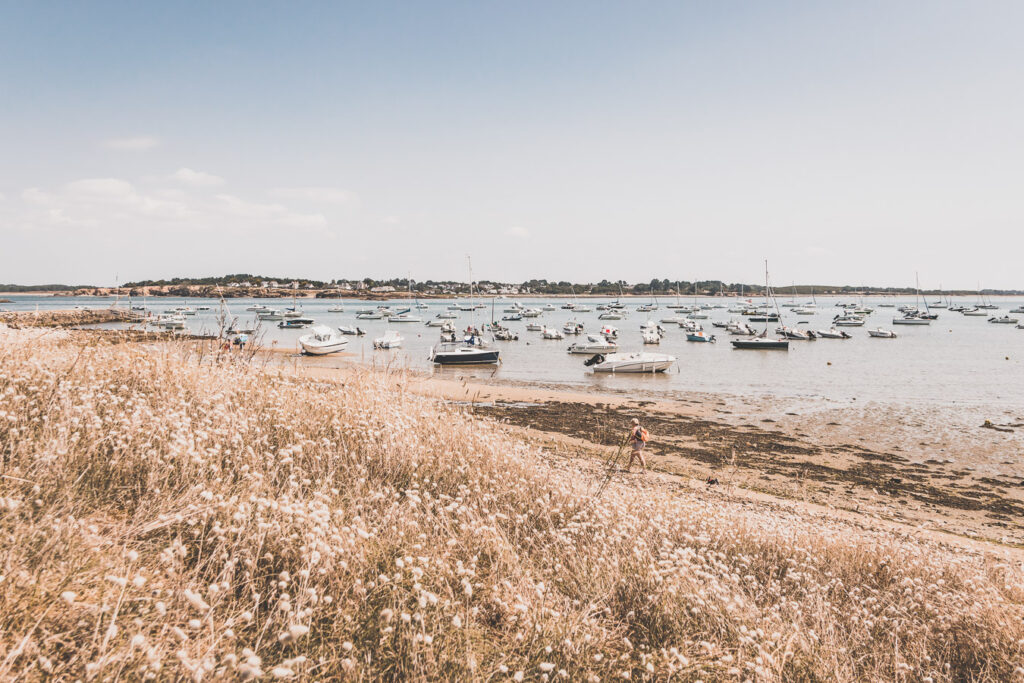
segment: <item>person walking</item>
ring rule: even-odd
[[[629,439],[631,450],[630,457],[626,468],[626,472],[630,472],[634,459],[639,462],[642,470],[646,469],[646,462],[643,451],[648,438],[647,430],[644,429],[637,418],[633,418]]]

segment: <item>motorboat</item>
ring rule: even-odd
[[[680,328],[688,332],[695,332],[703,330],[703,325],[695,320],[690,318],[685,318],[677,324]]]
[[[1018,324],[1018,318],[1013,318],[1007,315],[999,317],[993,317],[988,319],[988,323],[1003,324]]]
[[[539,317],[542,313],[541,309],[533,308],[527,308],[520,312],[523,318],[535,318]]]
[[[592,368],[593,372],[618,374],[629,373],[652,373],[664,372],[676,362],[676,357],[665,354],[641,352],[623,353],[598,354],[585,361],[585,365]]]
[[[687,342],[697,342],[712,343],[716,341],[715,335],[708,335],[701,331],[687,333],[686,338]]]
[[[598,318],[600,320],[620,320],[624,317],[620,312],[608,310],[599,315]]]
[[[731,335],[736,336],[752,336],[756,335],[756,331],[744,322],[738,321],[731,321],[726,327],[727,332]]]
[[[452,311],[445,311],[437,314],[435,317],[439,319],[456,319],[458,316],[458,314]]]
[[[932,321],[924,317],[909,314],[902,317],[894,317],[892,320],[892,324],[897,325],[929,325]]]
[[[244,309],[247,311],[254,312],[259,312],[269,310],[268,306],[261,304],[255,304]]]
[[[603,325],[600,331],[600,334],[610,341],[618,337],[618,328],[610,325]]]
[[[758,313],[748,316],[751,323],[752,322],[779,322],[779,317],[777,313],[763,312],[762,313]]]
[[[1024,306],[1018,306],[1018,307],[1010,310],[1009,313],[1014,314],[1024,314]]]
[[[499,363],[500,351],[475,344],[452,342],[443,342],[431,348],[428,358],[430,362],[440,365],[491,365]]]
[[[588,334],[585,341],[575,342],[568,347],[568,353],[575,354],[612,353],[618,350],[617,344],[609,341],[604,337],[600,335]]]
[[[799,316],[811,316],[816,314],[816,309],[805,307],[798,307],[791,309],[792,313]]]
[[[184,316],[173,314],[164,314],[150,321],[150,324],[154,326],[169,330],[180,330],[185,328],[186,324]]]
[[[326,326],[319,325],[311,328],[310,334],[301,336],[298,341],[306,355],[325,355],[341,351],[349,343],[345,337]]]
[[[540,323],[535,322],[531,322],[526,325],[526,330],[529,331],[539,332],[544,330],[544,326]]]
[[[524,308],[522,304],[518,302],[514,302],[510,307],[503,309],[503,313],[521,313]]]
[[[578,304],[572,309],[576,312],[590,312],[594,309],[585,304]]]
[[[734,349],[747,350],[788,350],[789,346],[789,339],[771,339],[764,337],[756,337],[749,339],[739,339],[731,340]]]
[[[303,316],[303,312],[301,308],[293,307],[289,307],[284,310],[283,317],[287,319],[299,318]]]
[[[776,329],[776,333],[787,339],[793,340],[804,341],[812,340],[816,338],[813,332],[800,330],[783,325],[777,328]]]
[[[550,328],[544,327],[542,330],[542,338],[548,340],[560,340],[564,339],[564,335],[561,331],[556,328]]]
[[[510,322],[513,321],[521,321],[523,318],[522,314],[517,312],[512,314],[502,316],[502,321]]]
[[[441,327],[445,325],[449,321],[434,317],[428,321],[424,324],[428,327]]]
[[[269,309],[259,312],[257,316],[259,320],[284,320],[284,311],[276,309]]]
[[[979,317],[983,317],[989,315],[987,311],[982,310],[978,307],[972,307],[960,311],[962,315],[966,316]]]
[[[373,345],[374,349],[393,349],[400,348],[404,340],[396,331],[386,331],[383,336],[373,340]]]
[[[866,323],[863,317],[854,315],[841,315],[835,317],[833,321],[833,326],[839,327],[842,326],[862,326]]]
[[[355,318],[358,320],[378,320],[384,317],[382,313],[378,310],[364,310],[356,313]]]
[[[835,327],[832,327],[827,330],[817,330],[816,334],[819,338],[832,339],[849,339],[853,336],[843,330],[839,330]]]
[[[499,325],[494,325],[491,330],[495,339],[501,341],[516,341],[519,339],[518,334],[506,327],[503,327]]]
[[[196,307],[197,312],[198,311],[203,311],[203,312],[212,310],[211,309],[211,307],[206,305],[201,305]]]
[[[314,320],[311,318],[293,318],[289,319],[283,320],[278,323],[278,328],[287,329],[299,329],[308,327],[314,324]]]
[[[346,335],[360,336],[365,335],[366,332],[360,328],[356,326],[339,326],[338,329],[341,334]]]
[[[643,328],[641,332],[642,336],[642,340],[644,344],[660,344],[662,336],[655,328]]]
[[[584,329],[583,323],[573,320],[569,320],[563,326],[563,331],[565,334],[576,335],[582,334]]]
[[[327,311],[333,313],[339,313],[344,312],[345,308],[341,305],[333,305],[328,308]]]
[[[868,332],[869,336],[873,338],[889,338],[893,339],[897,337],[896,333],[894,331],[885,329],[880,327],[875,329],[869,329]]]
[[[412,314],[407,311],[400,313],[394,314],[389,317],[389,322],[394,323],[417,323],[422,322],[422,318]]]
[[[555,306],[550,303],[548,303],[543,306],[543,310],[546,311],[553,311],[557,310]]]

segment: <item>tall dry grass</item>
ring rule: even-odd
[[[273,376],[239,364],[197,363],[182,352],[7,337],[0,355],[0,678],[165,679],[179,678],[577,680],[1010,680],[1024,676],[1024,576],[1020,566],[877,528],[775,507],[710,498],[640,478],[614,483],[594,501],[594,471],[583,464],[547,459],[493,426],[400,390],[380,374],[360,374],[344,385]]]

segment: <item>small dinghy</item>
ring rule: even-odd
[[[356,326],[339,326],[338,329],[341,334],[346,335],[351,335],[358,336],[365,335],[365,331],[360,328]]]

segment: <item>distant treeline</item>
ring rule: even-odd
[[[84,288],[92,288],[92,285],[75,285],[53,284],[29,285],[5,284],[0,284],[0,291],[5,292],[37,292],[44,291],[48,292],[55,291],[72,291]]]
[[[759,296],[764,294],[764,286],[750,283],[731,283],[715,280],[690,281],[655,278],[648,282],[630,283],[621,280],[580,283],[542,279],[534,279],[516,283],[482,280],[473,283],[476,290],[482,293],[567,295],[593,295],[614,296],[619,295],[683,296],[724,294]],[[368,290],[390,287],[397,293],[410,290],[423,294],[463,294],[469,292],[469,283],[449,280],[410,280],[406,278],[378,279],[371,278],[319,280],[306,278],[278,277],[242,273],[219,276],[134,281],[120,285],[125,288],[200,286],[317,289],[349,289]],[[814,294],[861,295],[914,295],[914,288],[822,285],[806,285],[774,286],[776,296],[808,297]],[[87,286],[53,285],[0,285],[0,291],[16,292],[47,291],[69,291]],[[973,290],[933,290],[921,290],[930,296],[942,294],[959,295],[978,294]],[[1024,290],[1007,290],[985,289],[981,292],[986,295],[1022,295]]]

